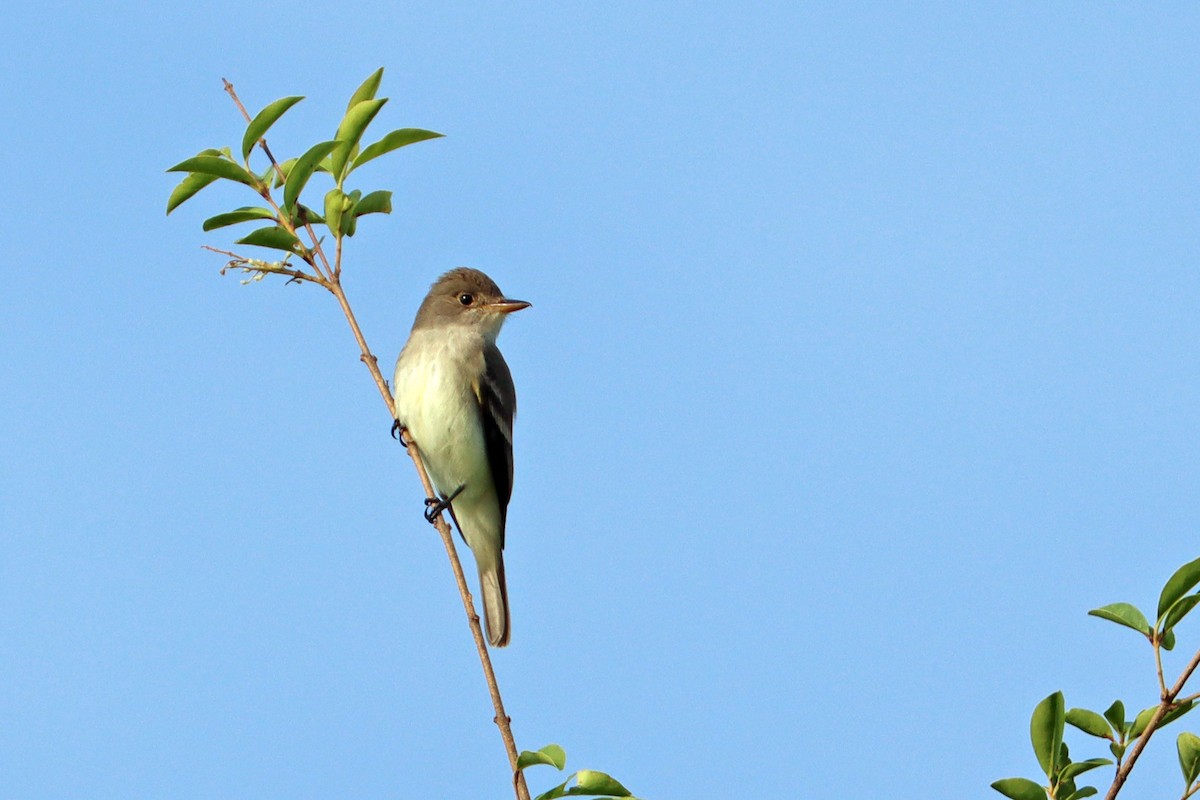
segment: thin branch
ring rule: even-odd
[[[363,335],[343,290],[339,279],[334,278],[327,287],[338,301],[350,327],[353,335],[361,351],[361,359],[365,363],[375,382],[392,420],[396,419],[392,395],[383,376],[378,367],[377,359],[371,352]],[[428,496],[437,498],[435,494],[428,494]]]
[[[1161,648],[1160,644],[1157,640],[1152,640],[1154,654],[1161,701],[1166,699],[1167,691],[1162,663]],[[1158,635],[1156,631],[1155,636]]]
[[[1170,692],[1170,699],[1177,697],[1193,674],[1200,665],[1200,651],[1197,651],[1183,671],[1176,683],[1172,688]]]
[[[496,714],[494,720],[502,736],[513,772],[514,789],[519,800],[530,800],[523,772],[517,769],[518,754],[511,728],[511,718],[506,714],[480,623],[461,563],[457,556],[451,529],[443,514],[439,514],[433,521],[448,555],[485,675],[491,698]],[[420,455],[418,445],[401,430],[401,441],[407,443],[407,452],[413,461],[427,498],[436,500],[437,496]]]
[[[323,281],[327,281],[333,274],[328,261],[321,249],[319,240],[309,222],[305,218],[304,226],[314,246],[308,249],[317,253],[325,267],[324,273],[311,257],[305,257],[306,262],[310,264]],[[269,187],[265,185],[260,195],[273,207],[282,225],[295,236],[297,232],[288,215],[284,214],[271,195]],[[232,83],[222,77],[223,86],[248,124],[253,120],[238,96]],[[281,181],[286,179],[281,167],[271,151],[264,136],[256,141],[270,161],[277,175]]]
[[[203,249],[227,256],[231,259],[222,270],[222,274],[226,269],[242,269],[248,272],[267,273],[285,275],[296,281],[309,281],[328,288],[328,283],[323,279],[305,272],[283,266],[284,262],[267,262],[262,260],[245,257],[235,253],[206,245],[202,245]]]
[[[323,250],[320,239],[316,234],[306,214],[303,214],[304,218],[304,227],[309,235],[313,245],[311,249],[319,256],[324,267],[325,274],[331,277],[331,280],[338,281],[334,270],[330,265],[330,263]],[[339,237],[338,244],[340,250],[341,242]]]
[[[231,97],[233,101],[245,119],[248,124],[253,120],[240,100],[231,82],[224,78],[222,78],[225,90]],[[285,176],[279,164],[273,155],[266,142],[265,138],[259,138],[258,143],[266,154],[280,179],[284,181]]]
[[[1175,700],[1200,664],[1200,651],[1197,651],[1183,671],[1177,681],[1165,694],[1149,723],[1130,751],[1127,759],[1118,770],[1106,795],[1106,800],[1114,800],[1127,779],[1128,775],[1153,734],[1161,724],[1163,718],[1178,705]]]

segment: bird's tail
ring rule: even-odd
[[[479,574],[484,610],[485,625],[489,642],[493,647],[503,647],[508,645],[510,637],[509,611],[503,557],[498,552],[494,566],[487,568],[480,566]]]

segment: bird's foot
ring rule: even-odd
[[[391,437],[398,440],[401,445],[407,448],[411,441],[405,436],[406,430],[399,420],[395,420],[391,428]]]
[[[455,498],[460,495],[465,488],[463,484],[449,496],[441,499],[427,498],[424,501],[427,508],[424,513],[425,518],[429,523],[434,524],[436,519],[442,514],[442,512],[448,509]]]

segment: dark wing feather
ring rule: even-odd
[[[478,390],[480,418],[489,463],[500,508],[502,525],[506,519],[507,506],[511,497],[513,479],[512,426],[516,408],[515,390],[510,371],[499,350],[493,343],[484,348],[485,371]],[[501,533],[501,548],[504,543],[503,527]]]

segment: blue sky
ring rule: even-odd
[[[253,109],[283,95],[306,94],[270,137],[285,156],[332,134],[350,91],[375,68],[386,67],[377,132],[416,125],[448,134],[363,168],[364,187],[395,189],[395,214],[366,220],[348,250],[345,289],[387,374],[429,282],[454,265],[478,266],[533,307],[510,320],[500,340],[520,393],[507,551],[514,643],[495,660],[520,747],[561,742],[572,766],[608,770],[647,800],[677,797],[988,796],[992,779],[1036,771],[1027,731],[1034,703],[1061,688],[1070,707],[1154,702],[1151,650],[1085,611],[1121,599],[1152,608],[1165,578],[1197,553],[1200,379],[1197,350],[1200,11],[1189,5],[1014,4],[354,4],[78,5],[50,2],[9,9],[1,36],[4,288],[0,295],[0,721],[0,797],[506,797],[506,765],[440,543],[422,519],[419,487],[331,296],[272,280],[244,287],[199,245],[233,240],[200,232],[201,219],[254,198],[214,188],[165,218],[169,166],[205,147],[238,144],[243,126],[220,86],[226,76]],[[1171,730],[1154,742],[1123,797],[1175,796],[1180,785]],[[1195,651],[1200,630],[1183,624],[1180,655]],[[546,767],[530,774],[535,791],[555,782]],[[1075,756],[1101,754],[1073,739]]]

